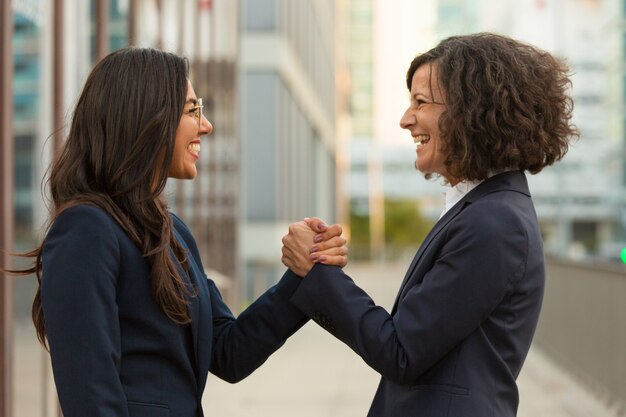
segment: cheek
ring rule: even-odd
[[[439,119],[438,117],[430,120],[429,129],[429,134],[431,135],[431,139],[434,143],[434,151],[439,158],[442,154],[443,147],[438,123]]]
[[[429,129],[431,132],[431,134],[437,136],[438,139],[440,131],[439,126],[439,117],[433,117],[429,122]]]
[[[185,148],[185,141],[183,136],[179,133],[178,132],[175,139],[174,150],[174,154],[178,156],[180,156],[183,152]]]

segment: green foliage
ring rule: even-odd
[[[425,219],[420,213],[418,201],[409,199],[386,199],[384,203],[385,215],[385,250],[384,259],[394,259],[409,253],[415,252],[433,225],[432,221]],[[350,258],[357,260],[370,259],[370,234],[369,215],[361,214],[355,205],[351,205],[350,226]]]
[[[397,246],[410,246],[414,247],[418,246],[425,237],[433,224],[422,217],[419,209],[419,205],[418,201],[405,199],[401,200],[395,200],[387,199],[384,204],[385,206],[385,240],[387,244],[391,244]]]
[[[356,260],[363,260],[370,259],[370,226],[369,222],[370,220],[369,216],[358,213],[354,205],[351,205],[350,218],[350,258]]]

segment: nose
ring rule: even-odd
[[[404,129],[410,129],[411,126],[415,124],[416,120],[416,118],[414,114],[410,111],[412,109],[408,108],[405,112],[400,120],[400,127]]]
[[[209,120],[203,115],[202,114],[202,119],[201,124],[200,133],[208,135],[212,133],[213,130],[213,126]]]

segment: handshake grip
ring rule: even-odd
[[[311,269],[315,263],[338,266],[342,268],[348,263],[348,249],[346,239],[342,236],[343,230],[340,225],[334,224],[329,226],[319,218],[306,218],[302,221],[290,224],[288,232],[282,239],[282,263],[298,276],[305,277]]]

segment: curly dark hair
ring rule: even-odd
[[[433,80],[444,92],[446,109],[439,119],[440,136],[447,156],[445,163],[452,177],[470,181],[487,179],[490,174],[510,169],[517,169],[535,174],[562,158],[567,153],[571,139],[578,137],[578,129],[571,123],[573,103],[568,91],[571,85],[568,65],[547,52],[505,36],[489,33],[479,33],[470,35],[450,37],[442,41],[434,48],[414,58],[407,73],[407,86],[410,92],[414,73],[421,66],[427,64],[435,66],[437,79]]]

